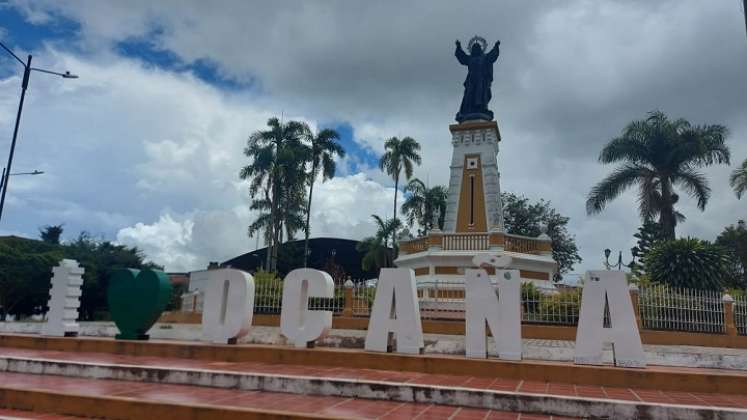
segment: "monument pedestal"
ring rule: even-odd
[[[531,282],[544,289],[551,289],[553,276],[557,270],[557,264],[552,258],[551,239],[546,235],[534,238],[511,235],[504,232],[500,182],[497,160],[501,138],[497,122],[484,120],[472,120],[449,126],[453,148],[446,211],[443,231],[434,230],[424,237],[400,242],[400,254],[395,263],[398,267],[413,268],[418,284],[453,284],[459,287],[464,281],[464,269],[474,268],[472,260],[477,255],[505,255],[511,257],[513,263],[507,268],[520,270],[522,281]]]

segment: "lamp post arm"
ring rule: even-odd
[[[32,67],[31,70],[49,74],[54,75],[60,76],[64,78],[78,78],[78,76],[70,73],[69,72],[63,73],[52,71],[34,67]]]
[[[11,55],[22,65],[26,66],[26,64],[14,53],[6,46],[1,42],[0,43],[0,47],[1,47]]]

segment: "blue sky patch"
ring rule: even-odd
[[[336,130],[340,135],[340,143],[345,149],[347,155],[350,159],[348,161],[348,173],[356,173],[370,167],[377,167],[379,160],[379,155],[372,150],[366,147],[360,142],[355,140],[354,129],[350,123],[346,122],[325,124],[321,128],[331,128]]]
[[[159,48],[152,42],[147,41],[147,39],[156,39],[159,35],[159,31],[154,31],[146,37],[126,40],[118,43],[115,48],[122,56],[138,59],[149,64],[166,70],[179,72],[184,71],[190,71],[198,78],[210,84],[225,90],[236,90],[249,91],[258,89],[259,83],[254,77],[247,82],[241,82],[222,76],[214,63],[206,59],[199,59],[191,63],[184,63],[174,52]]]

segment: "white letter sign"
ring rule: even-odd
[[[51,336],[73,336],[78,334],[80,326],[77,322],[83,279],[84,269],[78,265],[77,261],[69,259],[63,259],[60,264],[52,269],[53,276],[51,282],[50,298],[48,304],[47,322],[42,326],[42,335]]]
[[[238,338],[245,336],[248,332],[252,324],[255,289],[253,277],[249,274],[243,271],[235,269],[217,269],[190,273],[195,279],[205,284],[202,320],[202,340],[214,343],[235,344]]]
[[[328,333],[332,326],[332,320],[333,312],[325,310],[308,310],[308,298],[334,298],[334,281],[328,273],[318,270],[305,268],[291,271],[284,279],[280,325],[281,333],[298,348],[302,348],[312,345],[315,340],[322,337]]]
[[[474,358],[487,358],[487,345],[486,322],[493,335],[499,358],[509,360],[521,360],[522,349],[521,334],[521,315],[520,274],[518,270],[496,270],[498,297],[485,269],[467,269],[465,278],[466,294],[465,300],[466,316],[466,333],[465,340],[467,357]]]
[[[424,344],[414,272],[412,269],[403,269],[385,268],[380,270],[376,293],[370,317],[364,349],[370,351],[386,352],[389,342],[389,336],[392,332],[396,337],[396,352],[416,354],[422,353]]]
[[[633,367],[646,367],[646,362],[625,274],[620,271],[592,271],[586,273],[585,277],[577,332],[575,352],[575,364],[602,364],[603,343],[610,342],[613,347],[614,362],[616,366]],[[605,297],[609,308],[610,328],[604,328]]]

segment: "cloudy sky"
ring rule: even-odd
[[[311,236],[337,236],[358,239],[374,231],[369,214],[389,214],[394,185],[375,168],[386,137],[410,135],[422,142],[424,162],[415,175],[434,184],[446,184],[451,150],[449,128],[458,109],[465,72],[452,55],[455,38],[465,42],[475,34],[503,42],[495,73],[492,104],[503,138],[499,160],[503,190],[549,200],[563,214],[568,215],[584,261],[575,271],[599,267],[602,248],[629,250],[639,222],[633,190],[614,202],[603,214],[588,217],[583,207],[588,189],[611,170],[595,161],[601,147],[630,121],[656,109],[698,123],[721,123],[731,130],[732,165],[705,169],[714,193],[705,212],[698,211],[693,201],[684,197],[679,208],[688,218],[677,233],[713,240],[723,227],[747,216],[747,200],[738,201],[728,186],[728,172],[747,156],[747,41],[741,0],[603,1],[316,1],[74,1],[0,1],[0,39],[21,55],[33,54],[36,66],[77,73],[77,81],[32,73],[13,170],[43,170],[45,175],[13,177],[0,233],[36,237],[41,225],[65,223],[65,240],[82,231],[144,249],[150,259],[172,270],[199,269],[212,260],[222,261],[255,248],[255,239],[246,237],[246,226],[252,221],[247,188],[236,176],[248,159],[241,154],[247,136],[273,116],[305,120],[314,126],[340,129],[349,156],[339,164],[338,177],[316,187]],[[0,56],[0,157],[9,147],[20,87],[21,65],[5,55]]]

